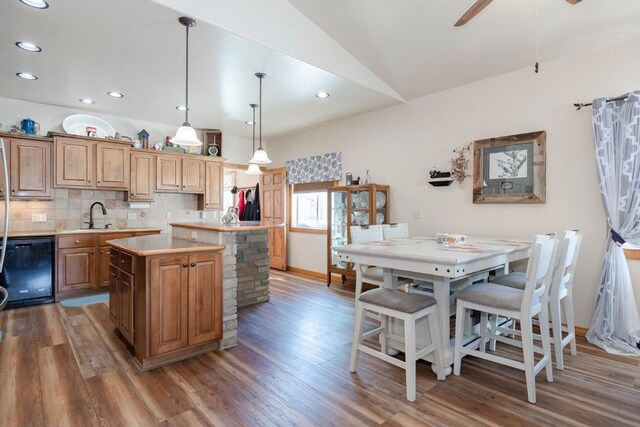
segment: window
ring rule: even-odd
[[[327,189],[335,185],[335,181],[300,184],[295,184],[291,186],[290,218],[291,218],[290,230],[294,231],[316,233],[322,233],[326,232],[327,226],[327,212],[328,206]]]

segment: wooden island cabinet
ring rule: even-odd
[[[168,234],[135,238],[111,240],[109,292],[110,300],[110,317],[122,337],[132,346],[135,356],[134,363],[142,371],[157,367],[219,348],[219,342],[222,337],[223,315],[222,270],[221,252],[225,246],[206,244],[174,238]]]

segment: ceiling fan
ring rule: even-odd
[[[454,27],[459,27],[464,25],[472,19],[494,0],[477,0],[454,25]],[[572,5],[576,5],[583,0],[564,0]]]

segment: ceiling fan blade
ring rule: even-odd
[[[468,22],[473,18],[487,6],[493,1],[491,0],[477,0],[454,25],[454,27],[459,27],[466,24]]]
[[[567,2],[573,5],[575,5],[581,2],[583,0],[564,0]]]

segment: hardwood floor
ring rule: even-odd
[[[323,282],[285,273],[271,271],[271,302],[239,310],[238,346],[144,373],[137,373],[125,344],[115,335],[105,304],[66,309],[56,304],[0,312],[0,329],[6,333],[0,345],[0,423],[4,426],[66,425],[71,426],[110,425],[114,426],[153,425],[183,426],[200,425],[232,426],[251,425],[277,426],[378,425],[391,426],[574,425],[605,426],[640,425],[640,359],[608,355],[580,339],[577,357],[566,356],[564,371],[554,370],[554,383],[546,383],[543,373],[537,377],[537,405],[527,403],[523,372],[472,358],[464,358],[461,377],[451,376],[439,383],[427,363],[418,363],[417,400],[411,404],[404,399],[404,371],[363,354],[357,374],[347,372],[353,323],[352,291],[326,287]],[[499,346],[498,352],[513,351]]]

